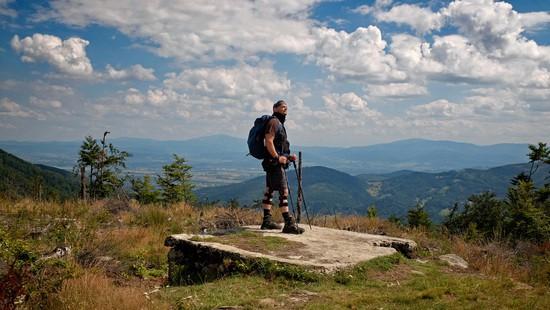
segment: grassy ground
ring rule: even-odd
[[[167,287],[167,248],[163,246],[165,237],[174,233],[193,233],[218,227],[225,228],[229,223],[258,224],[261,219],[260,210],[208,207],[199,209],[183,204],[168,206],[141,206],[137,204],[106,201],[91,203],[74,202],[62,204],[24,200],[14,202],[0,199],[0,308],[7,308],[15,302],[22,309],[209,309],[227,306],[246,308],[277,308],[316,309],[361,308],[373,309],[422,308],[513,308],[550,309],[550,246],[546,245],[521,244],[511,247],[501,242],[473,242],[436,232],[405,229],[383,220],[356,216],[317,217],[313,224],[363,232],[380,233],[413,239],[419,244],[418,259],[408,259],[398,255],[376,259],[330,275],[303,277],[303,281],[290,280],[282,276],[254,274],[228,277],[207,283],[177,287]],[[440,262],[436,256],[455,252],[471,264],[467,271],[453,270]],[[261,242],[248,236],[236,234],[221,240],[253,249]],[[71,254],[60,258],[40,259],[56,248],[70,246]],[[281,251],[294,245],[280,243],[276,240],[262,240],[262,249],[268,244],[269,251]]]

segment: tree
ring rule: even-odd
[[[94,174],[99,160],[101,149],[97,142],[94,138],[90,136],[86,136],[80,148],[78,161],[77,166],[83,169],[78,169],[84,173],[88,170],[89,181],[88,191],[88,195],[92,200],[95,196],[94,185]],[[81,186],[85,186],[82,183]]]
[[[548,209],[550,202],[548,198],[546,185],[538,191],[531,181],[519,181],[517,185],[509,188],[506,201],[504,202],[507,208],[508,215],[504,223],[507,235],[516,240],[530,240],[534,242],[542,242],[550,240],[550,217]]]
[[[417,205],[413,208],[408,211],[408,223],[410,227],[421,227],[430,228],[431,226],[431,221],[427,212],[425,211],[424,206],[422,203],[417,203]]]
[[[106,145],[105,138],[107,133],[106,131],[101,142],[102,146],[102,150],[100,154],[100,159],[98,163],[96,186],[99,197],[106,197],[121,189],[126,179],[125,177],[120,177],[121,169],[126,168],[125,161],[130,155],[128,152],[119,150],[110,143]]]
[[[111,144],[107,144],[105,140],[106,136],[109,132],[105,132],[100,146],[95,138],[90,136],[86,136],[80,149],[78,162],[75,170],[82,174],[87,174],[88,183],[87,194],[91,199],[102,198],[106,197],[112,194],[122,187],[126,177],[120,177],[121,168],[125,168],[125,161],[130,155],[128,152],[120,151]],[[81,182],[81,188],[84,189],[85,187],[84,181],[85,177],[82,175]]]
[[[485,192],[480,194],[470,196],[463,207],[463,211],[459,212],[459,205],[455,204],[448,217],[443,224],[451,233],[464,233],[474,230],[482,236],[490,239],[502,234],[503,222],[505,215],[505,209],[503,203],[497,199],[495,194],[490,192]]]
[[[151,182],[152,178],[148,175],[144,175],[143,179],[139,179],[135,178],[130,181],[132,189],[135,194],[136,200],[142,204],[148,204],[155,203],[161,201],[161,194],[159,190]]]
[[[528,147],[530,151],[528,154],[530,161],[529,163],[531,164],[529,173],[528,177],[530,181],[532,176],[536,172],[540,164],[546,162],[547,164],[550,159],[550,151],[548,148],[546,143],[539,142],[538,145],[529,145]]]
[[[376,218],[377,216],[377,210],[374,204],[367,208],[367,217],[370,218]]]
[[[176,154],[173,154],[174,161],[170,164],[163,166],[163,174],[158,176],[157,182],[162,191],[162,199],[164,203],[190,202],[196,200],[193,191],[192,193],[193,186],[191,182],[191,175],[190,171],[192,167],[186,164],[186,160]]]
[[[550,152],[544,142],[537,145],[529,145],[529,154],[530,166],[528,174],[523,172],[514,177],[508,190],[506,199],[502,200],[497,199],[493,193],[486,193],[471,196],[461,212],[458,211],[458,204],[454,207],[449,217],[444,224],[452,233],[462,233],[466,232],[472,235],[487,238],[493,238],[499,236],[506,237],[512,241],[523,240],[529,240],[537,243],[541,243],[550,240],[550,184],[547,183],[537,189],[531,177],[537,172],[539,165],[550,164]]]

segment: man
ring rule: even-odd
[[[265,139],[265,144],[267,156],[262,162],[262,166],[266,174],[266,188],[264,194],[264,198],[262,202],[264,215],[261,229],[281,229],[280,225],[273,221],[271,211],[273,194],[274,190],[279,192],[279,206],[284,219],[283,233],[300,234],[304,232],[304,229],[299,227],[296,223],[293,217],[289,214],[288,201],[289,192],[287,184],[286,171],[289,161],[296,161],[296,154],[290,154],[290,145],[287,139],[286,131],[284,124],[288,109],[287,102],[280,100],[273,105],[273,118],[269,120],[266,126]]]

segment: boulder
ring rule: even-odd
[[[468,262],[459,256],[455,254],[446,254],[444,255],[439,256],[440,260],[444,261],[452,267],[455,267],[463,269],[467,269],[468,267]]]

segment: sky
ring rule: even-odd
[[[176,140],[219,134],[245,138],[256,117],[271,113],[272,104],[282,98],[290,105],[286,125],[291,143],[302,145],[335,146],[361,146],[412,138],[459,141],[479,144],[548,142],[550,130],[550,0],[517,1],[467,0],[392,1],[250,0],[151,0],[147,1],[69,0],[36,1],[0,0],[0,140],[39,141],[82,140],[87,134],[100,138],[106,129],[115,137],[130,137]]]

